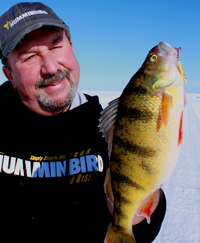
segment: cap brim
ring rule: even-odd
[[[7,43],[5,47],[2,51],[3,56],[7,57],[15,48],[22,39],[29,33],[44,26],[52,26],[59,27],[65,29],[69,29],[69,27],[63,23],[59,23],[48,21],[42,21],[44,22],[39,22],[27,27],[26,25],[23,29],[22,29],[16,33],[15,34]]]

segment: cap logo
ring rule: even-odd
[[[10,26],[11,28],[15,25],[20,21],[27,17],[34,15],[41,14],[47,14],[49,13],[43,10],[36,10],[34,11],[30,11],[23,14],[18,17],[17,16],[14,20],[8,21],[7,22],[4,26],[5,28],[9,29]]]
[[[4,25],[4,28],[7,28],[9,31],[9,26],[11,21],[12,22],[12,20],[10,21],[6,21],[8,22]]]

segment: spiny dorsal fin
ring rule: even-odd
[[[117,98],[109,103],[109,104],[101,113],[101,115],[99,119],[99,126],[100,130],[105,138],[105,139],[108,144],[108,151],[110,157],[110,155],[112,150],[112,146],[114,131],[116,119],[117,114],[118,110],[119,102],[119,98]]]

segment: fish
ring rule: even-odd
[[[99,128],[108,144],[109,164],[105,179],[104,186],[107,197],[114,205],[114,209],[111,222],[108,228],[104,243],[136,243],[132,230],[132,219],[135,214],[146,216],[148,224],[150,221],[151,208],[153,203],[154,192],[162,186],[170,177],[177,163],[183,140],[183,113],[186,102],[186,97],[184,89],[185,76],[180,61],[179,52],[180,48],[175,48],[163,41],[150,50],[145,60],[140,68],[132,77],[124,89],[120,97],[110,102],[106,108],[101,113],[99,120]]]

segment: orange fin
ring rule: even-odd
[[[178,146],[181,145],[182,145],[183,137],[183,111],[182,111],[180,120],[179,131]]]
[[[167,126],[169,120],[171,108],[172,108],[172,104],[173,98],[172,96],[165,93],[163,93],[162,96],[162,120],[165,126]]]
[[[144,201],[142,201],[137,212],[137,215],[141,216],[145,216],[147,220],[147,223],[150,224],[151,209],[153,204],[154,198],[154,194],[155,192],[152,193],[152,194],[147,197]]]

